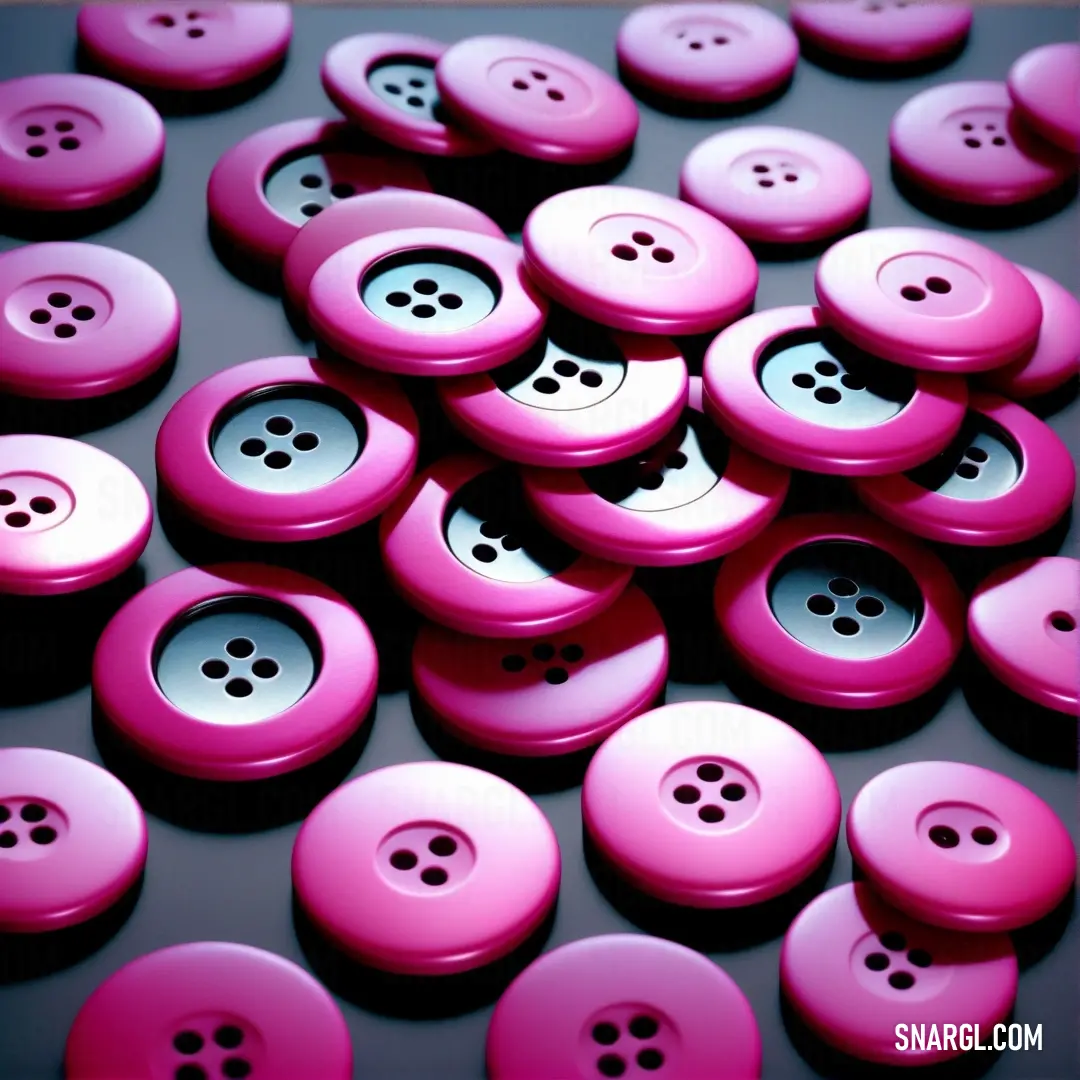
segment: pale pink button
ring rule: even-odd
[[[780,961],[780,989],[807,1026],[827,1044],[855,1058],[893,1066],[923,1066],[957,1057],[970,1047],[959,1045],[958,1038],[974,1036],[974,1024],[979,1026],[984,1047],[992,1041],[994,1025],[1008,1017],[1016,997],[1019,965],[1010,940],[1005,934],[974,935],[950,932],[924,925],[885,905],[864,882],[843,884],[818,896],[794,919],[785,936]],[[942,1042],[942,1027],[955,1026],[952,1045]],[[926,1045],[929,1028],[937,1029],[938,1040]],[[922,1039],[922,1045],[912,1045],[913,1036]]]
[[[1080,44],[1064,42],[1033,49],[1019,58],[1009,70],[1007,82],[1010,95],[1025,122],[1040,135],[1059,146],[1074,153],[1080,150]]]
[[[916,3],[909,0],[796,0],[791,7],[791,23],[801,39],[827,53],[847,58],[881,64],[908,63],[937,56],[959,45],[966,38],[972,23],[973,11],[970,5],[957,3]]]
[[[967,614],[968,634],[974,650],[994,675],[1017,693],[1047,708],[1074,715],[1080,705],[1080,688],[1077,676],[1080,660],[1080,560],[1063,557],[1051,557],[1011,564],[994,572],[975,590]]]
[[[1062,185],[1076,172],[1077,159],[1031,133],[1014,108],[1005,83],[980,81],[937,85],[916,95],[901,107],[890,124],[889,141],[892,159],[898,170],[913,183],[935,196],[960,203],[991,206],[1014,205],[1045,195]]]
[[[736,3],[658,4],[640,7],[624,19],[617,36],[616,49],[621,71],[633,82],[676,99],[710,102],[733,102],[754,99],[782,86],[792,75],[798,58],[798,42],[790,27],[773,13],[756,5]]]
[[[1033,286],[1041,302],[1043,314],[1038,341],[1031,351],[1009,365],[984,373],[979,377],[985,385],[1009,397],[1022,400],[1049,392],[1080,373],[1080,300],[1060,284],[1041,272],[1022,266],[1017,266]]]
[[[720,328],[748,308],[758,287],[758,267],[751,253],[735,233],[707,213],[678,200],[651,191],[619,186],[599,186],[567,190],[546,200],[534,209],[524,224],[523,241],[528,272],[549,296],[582,316],[615,328],[653,334],[692,334]]]
[[[853,857],[879,896],[917,920],[935,926],[980,933],[1014,930],[1046,916],[1066,896],[1075,878],[1077,855],[1067,828],[1053,810],[1033,792],[1007,776],[973,765],[950,761],[922,761],[896,766],[876,776],[861,789],[848,809],[847,838]]]
[[[860,161],[842,146],[812,133],[787,128],[763,126],[734,128],[709,137],[697,145],[685,159],[680,176],[680,197],[718,218],[746,240],[768,243],[796,243],[814,241],[840,233],[863,217],[869,208],[872,184],[868,173]]]
[[[759,903],[790,890],[818,867],[835,843],[841,816],[840,794],[831,770],[819,751],[795,729],[764,713],[740,705],[717,702],[682,702],[647,712],[621,727],[600,747],[589,766],[582,790],[582,815],[590,837],[620,875],[637,888],[664,901],[696,908],[738,908]]]

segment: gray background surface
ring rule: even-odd
[[[319,61],[329,45],[350,33],[387,30],[418,32],[450,42],[476,33],[510,33],[559,45],[614,71],[613,44],[621,9],[298,9],[293,45],[282,77],[259,97],[217,114],[167,119],[168,147],[162,180],[150,203],[133,216],[88,238],[143,258],[168,277],[185,312],[179,362],[167,386],[135,415],[82,436],[130,464],[153,493],[155,486],[152,451],[156,430],[176,397],[215,370],[253,358],[305,351],[275,299],[239,282],[217,260],[206,236],[205,184],[215,160],[242,137],[271,124],[308,115],[335,116],[319,86]],[[262,947],[304,964],[291,919],[288,859],[298,824],[237,837],[185,830],[152,816],[150,854],[144,890],[131,917],[117,935],[91,957],[56,975],[0,987],[0,1076],[7,1080],[56,1080],[67,1030],[83,1000],[103,978],[142,953],[189,940],[232,940]],[[941,72],[897,81],[854,81],[801,61],[789,93],[744,119],[674,118],[643,105],[636,154],[616,182],[677,195],[678,168],[689,149],[707,134],[740,123],[772,123],[804,128],[841,142],[861,158],[875,179],[870,225],[940,225],[904,200],[890,181],[886,132],[891,115],[912,94],[934,83],[967,79],[1003,79],[1012,60],[1034,45],[1076,38],[1075,10],[980,9],[967,50]],[[955,686],[936,715],[914,733],[878,748],[829,753],[846,808],[859,788],[876,773],[901,762],[940,758],[973,762],[1004,773],[1036,790],[1075,829],[1075,773],[1021,757],[987,732]],[[490,1007],[453,1020],[390,1020],[343,1002],[356,1050],[356,1076],[382,1080],[410,1077],[473,1080],[483,1076],[483,1045]],[[1043,1052],[1004,1054],[990,1075],[1035,1080],[1076,1075],[1077,972],[1080,967],[1080,933],[1074,916],[1055,947],[1022,972],[1015,1019],[1043,1026]],[[603,898],[584,865],[580,833],[579,788],[536,797],[559,834],[564,860],[563,892],[548,948],[585,936],[633,929]],[[763,943],[711,954],[735,979],[753,1004],[764,1037],[765,1077],[788,1080],[815,1075],[783,1031],[777,993],[779,935]],[[0,9],[0,77],[74,70],[75,9]],[[0,711],[0,744],[49,747],[100,761],[90,727],[90,691],[84,688],[54,701]],[[1044,270],[1075,291],[1080,283],[1076,204],[1036,225],[993,232],[956,228],[1020,263]],[[412,721],[406,693],[383,695],[373,733],[353,776],[392,763],[433,757]],[[757,309],[812,302],[814,258],[762,265]],[[157,526],[141,563],[150,581],[185,566]],[[725,685],[671,684],[668,700],[735,697]],[[841,840],[829,885],[850,879],[850,856]],[[1054,428],[1076,439],[1076,405],[1052,417]],[[1076,530],[1071,532],[1061,553],[1077,556]],[[0,236],[0,250],[22,242]]]

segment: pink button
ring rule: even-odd
[[[614,157],[632,146],[640,122],[635,101],[617,80],[582,58],[550,45],[514,37],[485,36],[468,38],[450,47],[438,60],[435,71],[438,90],[448,111],[501,147],[529,158],[572,164],[594,163]]]
[[[793,699],[831,708],[863,709],[888,706],[914,699],[941,681],[956,660],[964,639],[964,600],[942,562],[928,549],[868,515],[809,514],[777,521],[751,544],[726,557],[717,579],[713,601],[722,630],[737,659],[761,682]]]
[[[661,617],[645,594],[632,586],[608,609],[585,624],[561,633],[512,642],[471,637],[427,623],[416,638],[412,659],[413,684],[421,700],[438,722],[462,741],[496,753],[528,758],[569,754],[597,744],[627,720],[652,705],[663,691],[668,669],[668,640]]]
[[[291,8],[286,3],[200,3],[197,8],[170,0],[149,5],[132,3],[88,4],[80,8],[77,21],[79,42],[95,62],[119,78],[143,85],[181,91],[213,90],[240,84],[271,68],[285,56],[292,34]]]
[[[419,762],[380,768],[340,787],[317,806],[301,828],[293,850],[292,875],[298,899],[313,922],[343,953],[373,968],[408,975],[446,975],[480,968],[512,952],[538,930],[556,901],[562,864],[556,834],[536,804],[510,783],[478,769],[445,762]]]
[[[352,1076],[353,1054],[348,1027],[332,996],[302,968],[274,954],[242,944],[210,942],[177,945],[145,955],[123,966],[92,993],[76,1017],[67,1040],[64,1068],[67,1080],[115,1080],[119,1077],[154,1076],[186,1078],[255,1076],[269,1080],[293,1080],[300,1076],[316,1076],[323,1080],[347,1080]]]
[[[632,81],[675,99],[720,103],[737,102],[756,98],[782,86],[791,76],[798,60],[798,42],[792,30],[777,15],[753,5],[734,3],[653,4],[635,10],[621,23],[615,47],[622,72]]]
[[[823,893],[802,910],[787,931],[781,954],[780,975],[782,992],[808,1026],[826,1043],[857,1059],[894,1066],[923,1066],[957,1057],[973,1046],[975,1024],[980,1030],[980,1041],[986,1049],[992,1039],[994,1025],[1008,1018],[1016,998],[1019,966],[1009,937],[997,934],[972,935],[952,933],[921,924],[886,906],[865,883],[847,883]]]
[[[563,631],[586,622],[612,605],[630,582],[631,570],[572,550],[542,529],[527,511],[516,474],[496,460],[478,453],[445,457],[416,478],[380,521],[380,538],[385,568],[393,585],[425,616],[454,630],[485,637],[526,638]]]
[[[452,422],[473,442],[509,460],[563,468],[608,462],[646,448],[674,425],[687,399],[688,379],[685,361],[674,343],[661,337],[613,333],[597,326],[553,315],[536,345],[516,359],[494,371],[442,380],[437,385],[440,402]]]
[[[746,240],[767,243],[800,243],[824,239],[846,230],[865,216],[871,201],[871,180],[864,166],[854,155],[836,143],[810,133],[787,128],[761,126],[736,128],[711,136],[696,146],[685,159],[680,176],[680,197],[718,218]]]
[[[910,473],[859,479],[854,488],[868,508],[896,526],[938,542],[975,546],[1000,546],[1029,540],[1050,528],[1071,506],[1076,484],[1076,470],[1069,448],[1049,426],[1021,406],[989,393],[973,393],[967,418],[956,438],[942,454]]]
[[[165,130],[160,116],[146,100],[133,91],[105,79],[79,74],[51,74],[22,77],[0,83],[0,202],[14,208],[41,211],[80,210],[105,205],[137,190],[159,171],[165,151]]]
[[[613,328],[652,334],[693,334],[718,329],[751,306],[758,283],[758,267],[748,248],[730,229],[705,212],[662,194],[629,187],[599,186],[567,190],[544,201],[531,212],[522,231],[527,269],[549,296],[581,315]]]
[[[705,410],[731,437],[769,460],[819,473],[855,476],[887,473],[924,462],[946,447],[963,422],[967,397],[966,381],[955,375],[902,368],[856,348],[827,327],[819,308],[790,307],[758,312],[730,326],[715,338],[705,355],[703,374]]]
[[[0,900],[0,931],[7,933],[40,933],[80,924],[112,907],[133,887],[144,869],[148,844],[147,827],[141,808],[129,790],[106,770],[77,757],[42,748],[0,748],[0,871],[5,885]]]
[[[949,51],[965,40],[972,24],[973,10],[969,5],[954,3],[913,3],[902,0],[796,0],[791,7],[791,23],[800,38],[825,52],[847,58],[878,63],[907,63],[929,58]]]
[[[419,427],[415,412],[401,389],[388,377],[307,357],[293,356],[257,360],[227,368],[196,385],[174,404],[158,432],[156,455],[159,483],[195,521],[217,532],[241,539],[270,542],[314,539],[337,534],[374,519],[399,495],[413,474],[418,452]]]
[[[600,851],[633,886],[664,901],[696,908],[737,908],[756,904],[789,891],[817,868],[835,845],[841,818],[841,797],[831,770],[819,751],[796,730],[764,713],[738,705],[718,702],[682,702],[648,712],[625,725],[602,745],[591,762],[583,785],[582,810],[587,831]]]
[[[1004,257],[975,242],[935,230],[893,227],[865,231],[838,241],[820,259],[815,276],[816,293],[826,321],[853,343],[888,360],[915,368],[965,373],[989,370],[1021,357],[1036,344],[1043,311],[1035,289],[1021,271]]]
[[[922,761],[895,766],[873,778],[857,794],[848,811],[847,836],[852,855],[877,893],[887,902],[928,925],[981,933],[1015,930],[1046,916],[1067,895],[1076,872],[1076,853],[1066,827],[1050,807],[1028,789],[1008,777],[977,766],[951,761]]]
[[[254,780],[289,773],[324,757],[349,739],[364,723],[375,699],[378,667],[374,643],[364,621],[346,601],[318,581],[288,570],[249,563],[183,570],[156,581],[123,606],[106,627],[95,649],[92,678],[94,693],[105,719],[139,754],[165,770],[185,776],[222,781]]]
[[[590,467],[581,471],[565,469],[527,469],[522,472],[526,495],[539,520],[573,546],[602,558],[638,566],[672,566],[707,561],[748,542],[776,516],[788,491],[789,471],[764,460],[728,440],[702,415],[700,379],[692,378],[691,401],[672,430],[649,449],[611,464]]]
[[[370,368],[408,375],[464,374],[494,368],[523,353],[540,337],[547,314],[547,302],[523,272],[521,250],[511,241],[457,229],[423,227],[375,234],[346,246],[330,257],[316,272],[309,287],[308,316],[318,338],[345,357]]]
[[[994,572],[977,589],[968,608],[968,634],[975,652],[997,678],[1024,697],[1050,709],[1075,716],[1080,702],[1077,679],[1080,643],[1077,625],[1080,620],[1080,562],[1073,558],[1051,557],[1011,564]]]
[[[131,255],[98,245],[74,243],[40,243],[13,249],[0,256],[0,353],[5,358],[0,373],[0,390],[33,398],[70,399],[94,397],[126,388],[149,376],[176,352],[181,319],[178,301],[167,281],[152,267]]]
[[[751,1006],[730,976],[705,956],[672,942],[639,934],[614,934],[574,941],[541,956],[510,985],[496,1006],[487,1034],[487,1069],[491,1080],[549,1080],[553,1077],[572,1078],[661,1075],[675,1078],[708,1077],[712,1080],[756,1080],[761,1074],[761,1039]]]
[[[1059,187],[1077,171],[1075,158],[1030,133],[1014,108],[1004,82],[965,82],[940,85],[921,92],[901,107],[891,122],[889,137],[892,160],[903,175],[932,194],[955,202],[992,206],[1013,205],[1042,196]]]
[[[52,595],[85,590],[112,579],[131,567],[141,555],[150,537],[153,516],[149,496],[137,476],[122,462],[91,445],[71,439],[37,435],[0,436],[0,587],[0,592],[28,595]]]
[[[385,188],[430,191],[430,185],[422,169],[407,158],[386,152],[377,153],[360,145],[354,129],[344,122],[311,118],[274,125],[245,138],[219,158],[210,176],[207,191],[208,208],[212,224],[245,255],[268,265],[278,265],[301,226],[322,210],[340,200]]]
[[[495,147],[483,137],[446,121],[435,80],[435,65],[447,48],[443,43],[411,34],[375,33],[358,35],[338,42],[327,51],[321,66],[322,85],[330,100],[359,127],[388,143],[410,151],[439,156],[462,157],[491,153]]]
[[[1023,54],[1010,68],[1007,83],[1010,96],[1024,120],[1035,132],[1064,149],[1075,153],[1080,151],[1080,44],[1064,42],[1040,47]]]
[[[316,272],[331,255],[354,242],[382,232],[424,227],[455,229],[474,232],[499,239],[505,239],[504,231],[483,213],[466,204],[447,197],[421,191],[383,190],[366,194],[363,199],[348,199],[333,204],[302,227],[287,248],[282,269],[282,274],[287,295],[298,311],[306,314],[310,284]]]

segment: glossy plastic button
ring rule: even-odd
[[[620,68],[631,81],[677,100],[725,103],[754,99],[780,87],[791,77],[798,59],[798,42],[790,27],[773,13],[753,5],[734,3],[654,4],[637,9],[624,19],[615,42]]]
[[[176,945],[143,956],[125,965],[101,984],[84,1003],[68,1035],[64,1064],[66,1080],[116,1080],[120,1077],[157,1076],[181,1079],[255,1076],[267,1080],[294,1080],[299,1076],[316,1076],[323,1080],[347,1080],[352,1076],[353,1056],[350,1035],[343,1016],[330,994],[303,969],[279,956],[245,945],[217,941]]]
[[[145,99],[133,91],[105,79],[79,74],[32,75],[0,83],[0,202],[17,209],[41,211],[82,210],[107,204],[135,191],[157,174],[165,152],[165,130],[160,116]]]
[[[969,638],[977,655],[1001,682],[1033,702],[1059,712],[1076,715],[1080,701],[1077,673],[1080,663],[1080,562],[1073,558],[1051,557],[1011,564],[994,572],[978,587],[969,606],[967,620]]]
[[[1080,44],[1063,42],[1032,49],[1019,58],[1009,70],[1007,84],[1010,96],[1027,125],[1044,138],[1075,154],[1080,150]]]
[[[704,409],[733,439],[770,460],[818,473],[855,476],[885,474],[926,461],[948,445],[963,421],[967,396],[966,381],[955,375],[906,369],[856,348],[827,327],[817,307],[789,307],[756,313],[721,331],[707,350],[703,367]]]
[[[1076,853],[1066,827],[1047,804],[1025,787],[1006,776],[973,765],[950,761],[925,761],[898,765],[871,779],[856,796],[848,811],[847,836],[852,856],[866,874],[870,885],[884,900],[922,922],[955,930],[988,933],[1017,929],[1045,916],[1069,893],[1076,870]]]
[[[0,748],[0,872],[4,885],[0,898],[0,931],[7,933],[32,933],[52,931],[82,923],[112,907],[133,887],[144,869],[148,845],[147,827],[142,810],[132,794],[109,772],[80,758],[50,750],[33,748]]]
[[[1080,373],[1080,301],[1069,291],[1048,276],[1030,268],[1017,266],[1035,289],[1041,303],[1043,315],[1038,342],[1028,354],[1008,365],[985,373],[980,378],[983,384],[1011,398],[1022,400],[1050,392]]]
[[[594,324],[552,313],[542,337],[522,355],[493,371],[440,381],[437,386],[440,401],[450,420],[476,444],[509,460],[558,467],[608,462],[642,449],[668,431],[676,421],[687,399],[688,375],[682,355],[672,341],[652,336],[612,333]]]
[[[195,520],[215,531],[241,539],[260,541],[307,540],[336,534],[374,519],[397,497],[413,474],[418,453],[419,425],[411,404],[397,385],[387,377],[307,357],[295,356],[258,360],[234,366],[205,379],[176,402],[158,432],[156,455],[159,482]]]
[[[563,191],[538,205],[527,218],[523,232],[527,269],[549,296],[582,316],[613,328],[651,334],[693,334],[717,329],[751,306],[758,283],[758,267],[748,248],[730,229],[705,212],[668,196],[636,188],[598,186]]]
[[[595,163],[614,157],[632,145],[640,122],[635,101],[613,77],[579,57],[553,46],[514,37],[483,36],[468,38],[450,47],[439,59],[434,70],[438,89],[446,108],[466,124],[505,149],[525,157],[571,164]]]
[[[730,976],[708,958],[676,943],[639,934],[614,934],[574,941],[541,956],[510,985],[496,1006],[487,1034],[487,1069],[491,1080],[591,1080],[595,1077],[644,1076],[655,1074],[675,1078],[708,1077],[712,1080],[756,1080],[761,1074],[761,1039],[751,1006]]]
[[[497,367],[528,349],[541,335],[547,312],[547,302],[523,273],[521,250],[508,240],[450,228],[410,228],[373,235],[348,245],[330,257],[316,272],[309,287],[308,315],[316,335],[340,354],[367,367],[407,375],[465,374]]]
[[[889,138],[892,160],[903,175],[935,196],[961,203],[992,206],[1015,205],[1046,194],[1060,186],[1076,172],[1076,159],[1030,132],[1014,108],[1004,82],[963,82],[936,86],[913,97],[896,113],[890,125]]]
[[[788,128],[760,126],[736,128],[711,136],[697,145],[685,159],[680,175],[680,197],[718,218],[745,240],[766,243],[800,243],[820,240],[842,232],[863,218],[870,205],[872,184],[863,163],[843,147],[817,135]]]
[[[1068,447],[1048,425],[1019,405],[988,393],[973,393],[966,421],[950,445],[937,457],[909,473],[857,480],[856,491],[870,510],[897,526],[934,541],[971,546],[999,546],[1028,540],[1050,528],[1071,507],[1077,472]]]
[[[487,216],[469,205],[447,197],[420,191],[384,190],[366,194],[363,199],[349,199],[333,204],[302,227],[288,246],[281,271],[289,300],[300,311],[306,313],[310,283],[316,272],[329,257],[350,244],[378,233],[403,229],[426,227],[455,229],[474,232],[499,239],[505,239],[505,233]]]
[[[452,157],[475,156],[493,151],[495,147],[483,137],[447,121],[435,79],[435,65],[448,46],[431,39],[410,34],[376,33],[358,35],[338,42],[328,50],[321,65],[322,86],[332,102],[358,126],[393,146],[425,154]]]
[[[908,63],[933,57],[956,48],[966,37],[973,21],[973,10],[969,5],[956,3],[913,3],[906,0],[797,0],[791,6],[791,23],[800,38],[825,52],[842,57],[881,64]]]
[[[112,579],[131,567],[141,555],[150,537],[153,516],[149,496],[137,476],[122,462],[91,445],[74,440],[43,435],[11,435],[0,437],[0,592],[28,595],[51,595],[85,590]]]
[[[153,267],[123,252],[97,245],[74,243],[42,243],[23,246],[0,255],[0,356],[0,389],[30,398],[69,399],[94,397],[123,389],[147,377],[173,355],[178,344],[181,317],[178,301],[167,281]]]
[[[718,702],[682,702],[653,710],[627,723],[605,741],[591,761],[583,786],[582,811],[587,831],[607,860],[636,887],[667,902],[698,908],[734,908],[756,904],[789,891],[821,864],[837,840],[842,804],[834,776],[819,751],[795,729],[764,713],[738,705]]]
[[[271,265],[279,264],[300,227],[317,214],[339,200],[385,188],[430,191],[430,184],[421,168],[408,159],[362,147],[349,124],[321,119],[303,119],[272,126],[245,138],[219,158],[208,180],[207,201],[211,220],[231,242],[252,259]]]
[[[344,953],[373,968],[408,975],[447,975],[482,967],[512,952],[538,930],[557,898],[562,867],[555,833],[538,806],[513,785],[484,771],[446,762],[398,764],[371,772],[337,789],[314,810],[300,830],[293,851],[292,876],[299,901],[316,926]]]
[[[93,60],[116,76],[140,85],[182,91],[214,90],[240,84],[270,69],[285,56],[292,34],[291,7],[285,3],[200,3],[197,8],[172,0],[158,0],[154,3],[87,4],[80,8],[77,21],[79,41]]]
[[[250,564],[235,564],[204,568],[189,568],[160,579],[135,596],[111,620],[97,644],[93,665],[92,686],[103,716],[138,753],[169,772],[211,780],[254,780],[288,773],[330,754],[360,728],[375,700],[378,664],[374,643],[364,621],[344,599],[314,579],[284,569]]]
[[[796,700],[827,707],[858,709],[889,706],[916,698],[942,679],[956,660],[964,638],[964,600],[944,565],[927,549],[887,525],[863,515],[815,514],[791,517],[773,524],[751,544],[726,557],[717,579],[714,598],[719,623],[734,654],[760,682]]]
[[[709,560],[740,546],[762,530],[778,514],[789,486],[789,471],[762,459],[726,439],[701,412],[701,383],[696,377],[691,380],[690,404],[670,432],[643,452],[608,465],[593,466],[577,472],[566,469],[527,469],[522,473],[526,495],[539,520],[569,543],[596,556],[637,566],[673,566]]]
[[[826,320],[845,337],[862,348],[900,364],[920,369],[967,373],[997,368],[1024,355],[1037,341],[1043,311],[1037,292],[1022,272],[1002,256],[970,240],[934,230],[896,227],[864,231],[835,243],[819,261],[815,276],[816,295]]]
[[[632,716],[651,706],[663,691],[668,669],[668,640],[661,617],[645,594],[632,586],[605,612],[574,629],[529,640],[507,642],[468,636],[426,623],[417,636],[412,658],[413,685],[423,703],[440,724],[462,741],[496,753],[525,757],[555,756],[572,753],[598,743]]]
[[[527,638],[566,630],[586,622],[614,603],[629,582],[632,571],[572,550],[540,527],[526,508],[516,474],[496,460],[481,454],[464,454],[442,459],[416,478],[380,521],[380,537],[385,568],[392,583],[423,615],[454,630],[486,637]]]
[[[803,1020],[824,1042],[857,1059],[894,1066],[924,1066],[956,1057],[972,1047],[976,1024],[984,1047],[991,1041],[994,1025],[1007,1019],[1012,1009],[1018,986],[1018,962],[1007,935],[952,933],[921,924],[886,906],[865,883],[847,883],[819,895],[797,916],[786,933],[781,953],[780,976],[782,992]],[[954,1028],[952,1043],[941,1038],[943,1029]],[[925,1038],[930,1031],[937,1032],[937,1040]]]

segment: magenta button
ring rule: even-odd
[[[1077,855],[1067,829],[1051,808],[1030,790],[1006,776],[974,765],[948,761],[923,761],[896,766],[876,776],[861,789],[848,809],[847,836],[852,855],[879,896],[914,918],[933,926],[980,933],[1014,930],[1046,916],[1067,895],[1075,877]]]
[[[836,56],[879,64],[903,64],[934,57],[947,52],[960,45],[967,36],[973,21],[973,9],[970,5],[955,3],[913,3],[906,0],[797,0],[791,6],[791,24],[802,40]]]
[[[28,595],[50,595],[85,590],[114,578],[134,564],[144,550],[151,533],[153,515],[149,497],[138,477],[123,463],[91,445],[71,439],[37,435],[7,435],[0,439],[0,592]]]
[[[176,352],[182,315],[174,291],[160,273],[137,258],[110,248],[82,243],[40,243],[17,248],[0,255],[0,353],[5,358],[0,370],[0,389],[22,396],[47,399],[82,399],[111,393],[138,383],[163,365]]]
[[[110,908],[129,891],[143,873],[149,840],[143,812],[132,794],[110,772],[80,758],[46,749],[0,748],[0,877],[4,885],[0,898],[0,931],[7,933],[40,933],[80,924]]]
[[[546,44],[513,37],[485,36],[468,38],[450,47],[438,60],[434,74],[445,107],[462,122],[500,146],[525,157],[569,164],[595,163],[615,156],[629,148],[637,133],[639,118],[636,103],[616,79],[578,56]]]
[[[243,944],[201,942],[173,946],[142,956],[122,967],[97,987],[81,1008],[68,1035],[64,1059],[65,1080],[116,1080],[129,1077],[257,1077],[261,1080],[293,1080],[304,1075],[323,1080],[349,1080],[354,1073],[350,1033],[335,1000],[310,974],[284,958]]]
[[[773,13],[755,5],[735,3],[652,4],[638,8],[624,20],[617,35],[616,49],[620,67],[629,80],[674,99],[723,103],[743,101],[760,97],[780,87],[791,77],[798,59],[798,42],[790,27]]]
[[[554,831],[536,804],[506,781],[473,768],[442,761],[392,765],[369,773],[337,789],[312,812],[299,832],[293,851],[292,876],[299,901],[316,926],[345,954],[373,968],[406,975],[447,975],[481,967],[507,955],[537,931],[555,902],[560,882],[560,853]]]
[[[1080,705],[1077,672],[1080,665],[1080,562],[1073,558],[1049,557],[1012,564],[996,571],[978,586],[969,606],[967,620],[968,634],[975,652],[995,676],[1020,695],[1047,708],[1075,716]]]
[[[826,321],[854,344],[893,362],[920,369],[966,373],[986,371],[1020,358],[1037,343],[1043,308],[1032,284],[1010,261],[981,244],[944,232],[919,228],[893,227],[861,231],[834,244],[819,261],[815,276],[815,290]]]
[[[568,754],[599,743],[628,719],[651,705],[663,691],[668,669],[668,639],[660,615],[644,593],[632,586],[606,611],[574,629],[537,638],[510,642],[466,636],[429,623],[423,626],[416,639],[412,659],[412,675],[417,694],[441,725],[462,741],[496,753],[527,758]]]
[[[775,718],[740,705],[716,702],[680,702],[638,716],[609,737],[593,758],[583,784],[582,813],[590,837],[616,870],[637,888],[664,901],[696,908],[735,908],[756,904],[789,891],[821,864],[836,842],[841,816],[840,791],[825,759],[801,734]]]
[[[17,209],[40,211],[81,210],[101,206],[134,192],[158,172],[165,152],[165,128],[160,116],[145,99],[133,91],[105,79],[79,74],[32,75],[0,83],[0,202]]]
[[[468,157],[491,153],[495,147],[484,138],[445,120],[435,80],[435,65],[448,46],[431,39],[411,34],[373,33],[357,35],[338,42],[327,51],[321,66],[321,83],[330,100],[361,129],[401,149],[437,156]]]
[[[807,1026],[827,1044],[859,1060],[903,1067],[927,1066],[957,1057],[967,1049],[962,1039],[973,1040],[977,1024],[983,1049],[992,1046],[994,1024],[1007,1020],[1017,995],[1018,963],[1010,938],[1003,934],[973,935],[943,931],[916,921],[882,903],[866,883],[844,884],[819,895],[796,917],[785,935],[780,962],[780,989]],[[943,1028],[956,1027],[952,1044],[942,1040]]]
[[[614,328],[649,334],[692,334],[718,329],[750,307],[758,284],[758,267],[751,253],[734,232],[707,213],[678,200],[651,191],[618,186],[599,186],[567,190],[542,202],[529,215],[522,234],[528,272],[551,298],[584,317]]]
[[[268,70],[284,58],[292,35],[291,7],[285,3],[247,2],[243,3],[201,2],[194,9],[190,3],[160,1],[152,4],[138,3],[87,4],[80,8],[77,21],[79,42],[96,63],[121,79],[140,85],[180,91],[214,90],[240,84]]]
[[[487,1034],[487,1067],[490,1080],[590,1080],[595,1077],[668,1075],[673,1080],[756,1080],[761,1074],[761,1038],[751,1006],[732,978],[705,956],[672,942],[639,934],[613,934],[574,941],[540,957],[513,982],[497,1003]]]
[[[935,86],[912,97],[895,115],[889,128],[889,143],[893,162],[905,177],[935,196],[960,203],[989,206],[1005,206],[1021,203],[1052,192],[1076,173],[1077,159],[1031,133],[1014,108],[1004,82],[963,82]]]
[[[1025,121],[1035,132],[1064,149],[1076,154],[1080,149],[1080,44],[1063,42],[1033,49],[1019,58],[1009,70],[1007,84],[1011,98]]]

